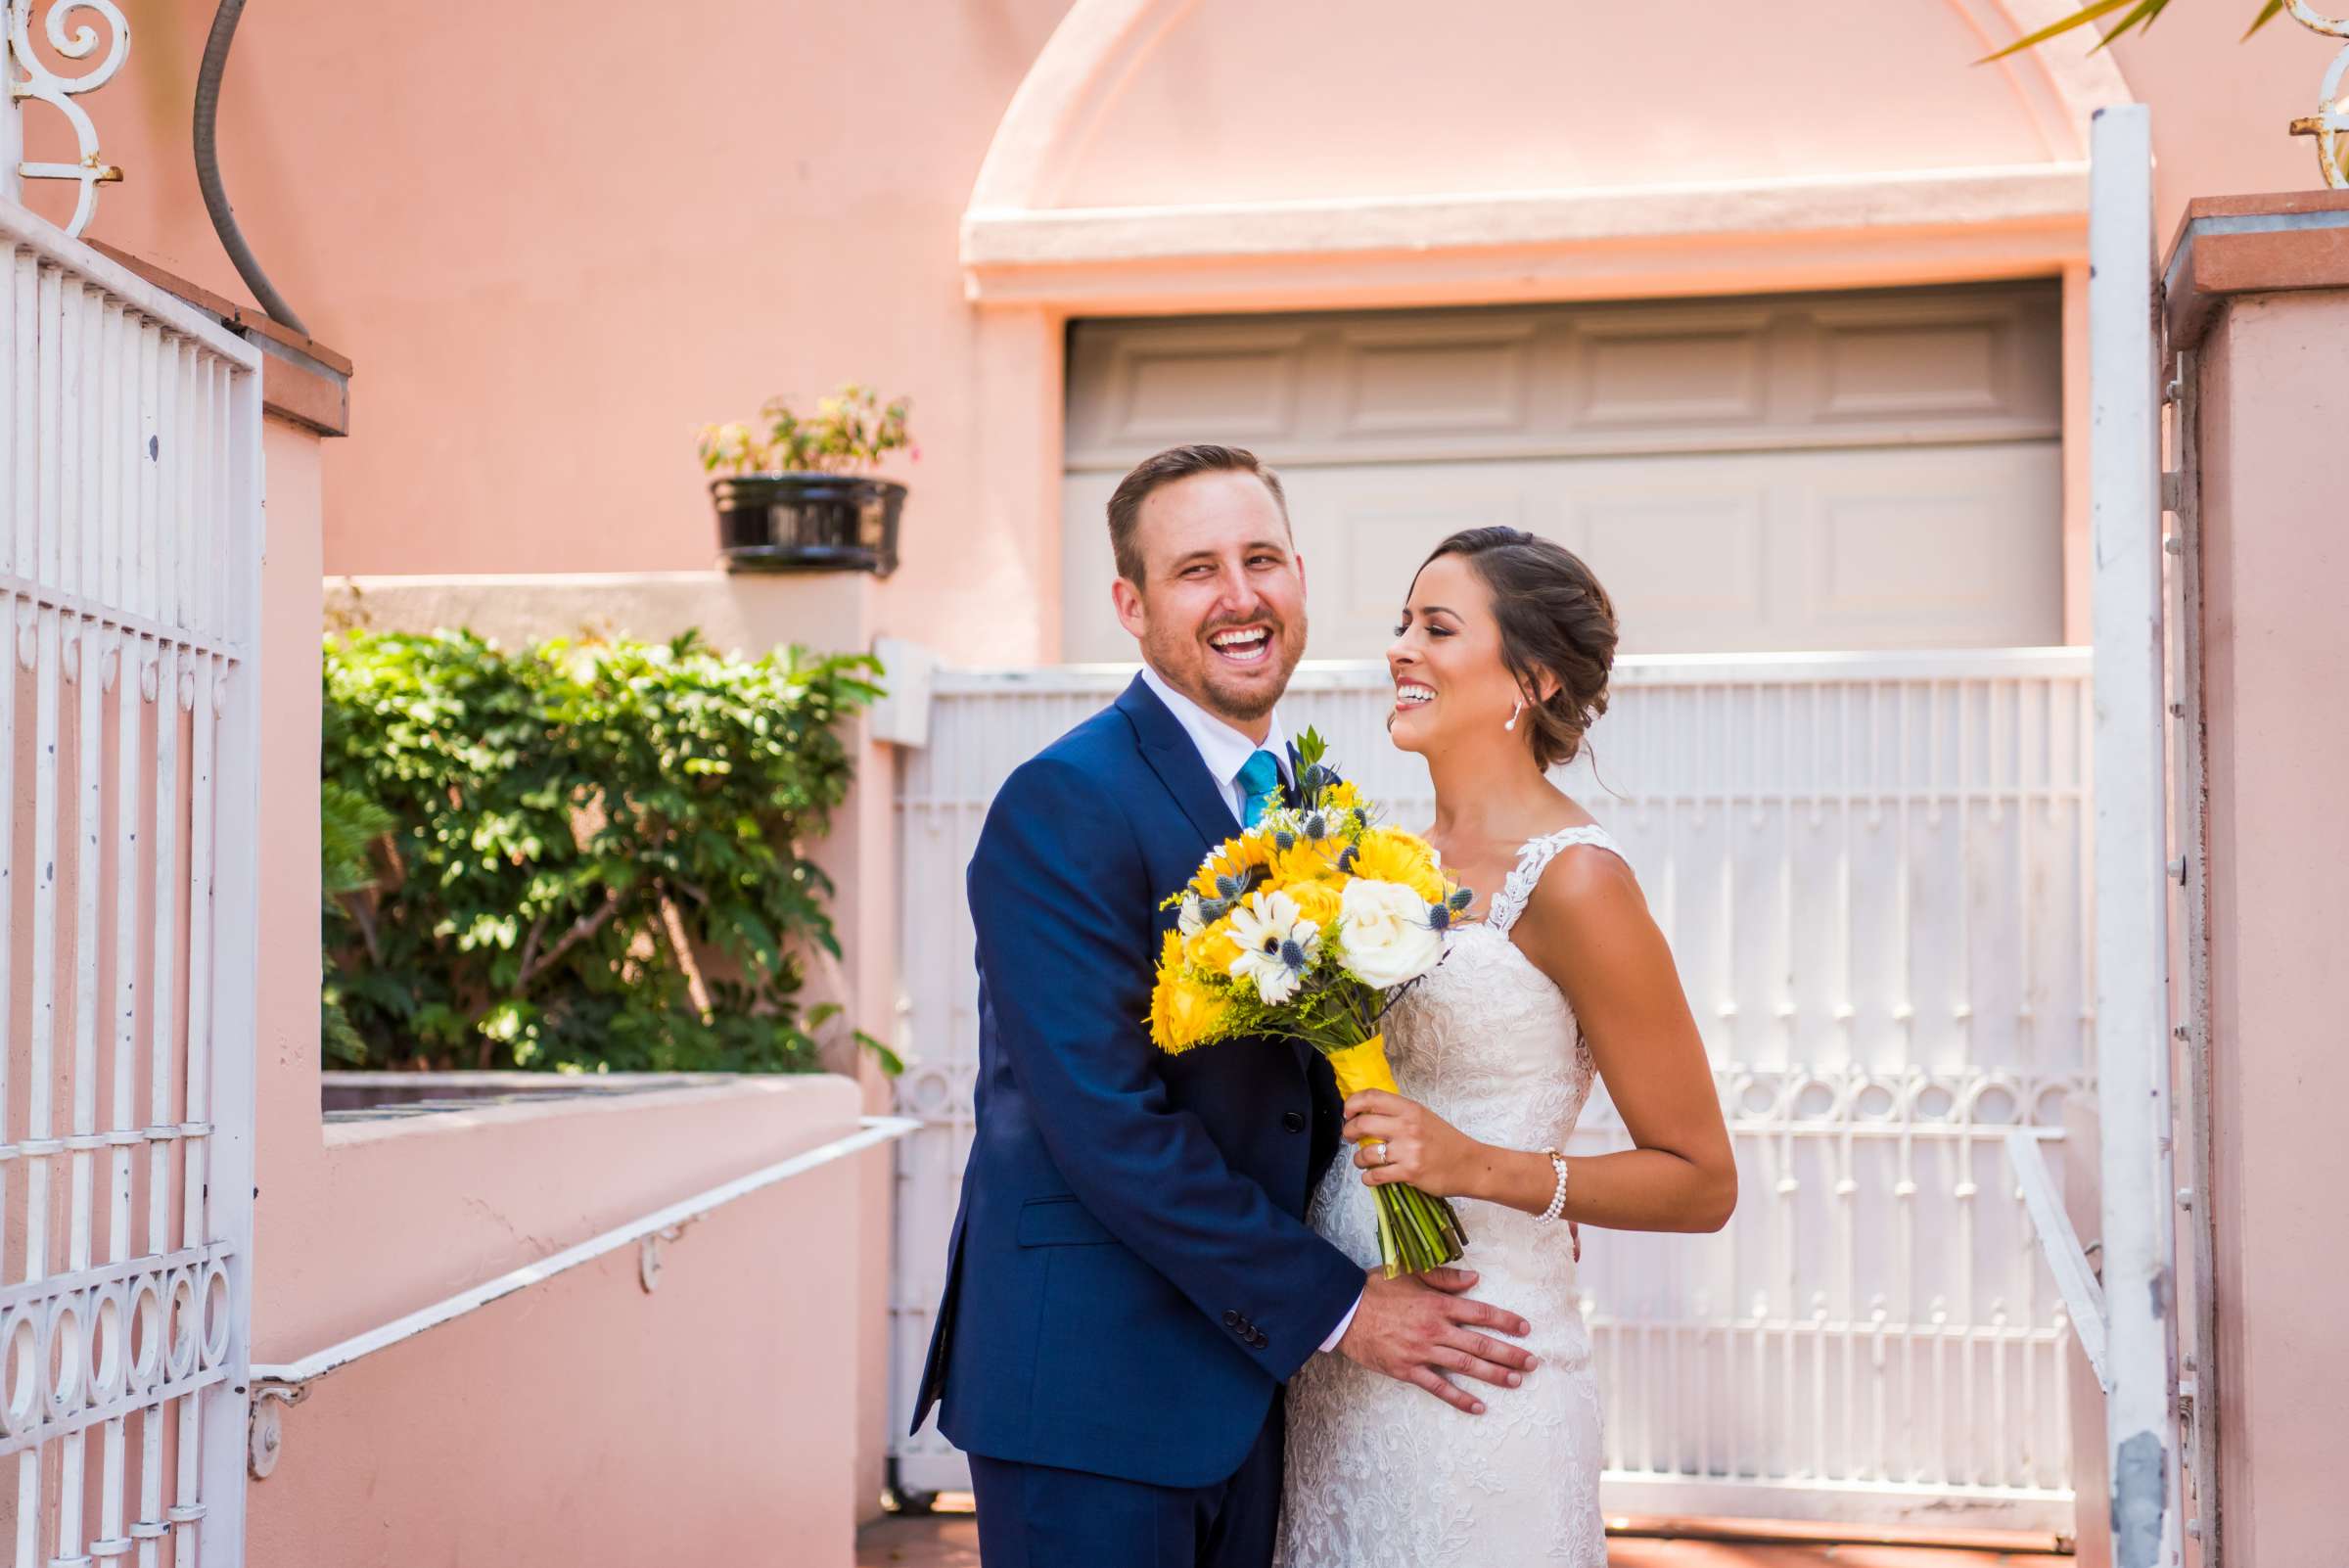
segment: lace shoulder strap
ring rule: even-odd
[[[1527,905],[1545,868],[1560,851],[1576,845],[1589,845],[1629,859],[1605,829],[1595,824],[1583,824],[1528,841],[1520,850],[1517,862],[1489,905],[1487,924],[1505,937]]]

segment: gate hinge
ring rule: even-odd
[[[2159,477],[2160,507],[2164,512],[2178,513],[2182,510],[2183,483],[2183,474],[2179,471],[2165,471]]]

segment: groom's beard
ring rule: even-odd
[[[1194,695],[1209,711],[1228,719],[1251,723],[1267,715],[1278,703],[1304,651],[1307,629],[1302,607],[1294,622],[1262,615],[1219,623],[1199,630],[1191,641],[1201,692]],[[1224,669],[1221,658],[1208,644],[1208,639],[1233,625],[1267,624],[1272,630],[1263,670],[1244,673]],[[1153,659],[1164,673],[1167,664]]]

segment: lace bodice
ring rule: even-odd
[[[1543,1363],[1519,1390],[1473,1385],[1489,1412],[1473,1417],[1332,1354],[1313,1358],[1290,1385],[1288,1473],[1280,1560],[1285,1568],[1436,1568],[1547,1562],[1604,1568],[1603,1531],[1598,1509],[1599,1398],[1578,1302],[1568,1227],[1500,1205],[1454,1200],[1469,1239],[1464,1265],[1480,1274],[1476,1297],[1520,1312],[1535,1327],[1527,1343]],[[1502,1148],[1564,1148],[1594,1084],[1594,1066],[1566,997],[1509,938],[1543,871],[1562,851],[1580,845],[1622,853],[1602,828],[1583,825],[1528,842],[1484,918],[1453,930],[1439,967],[1396,1001],[1386,1017],[1386,1041],[1400,1088],[1471,1136]],[[1375,1205],[1350,1159],[1341,1156],[1316,1191],[1312,1216],[1315,1229],[1367,1268],[1377,1260]]]

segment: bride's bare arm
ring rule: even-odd
[[[1614,1229],[1710,1232],[1726,1223],[1735,1204],[1737,1176],[1708,1061],[1666,944],[1629,868],[1609,853],[1589,849],[1566,852],[1544,874],[1512,934],[1523,951],[1566,994],[1635,1148],[1608,1155],[1571,1158],[1564,1218]],[[1546,1211],[1555,1189],[1555,1171],[1544,1152],[1498,1149],[1469,1137],[1415,1102],[1374,1091],[1348,1100],[1346,1137],[1384,1139],[1385,1149],[1357,1152],[1367,1185],[1402,1179],[1437,1195],[1480,1198],[1537,1214]]]

